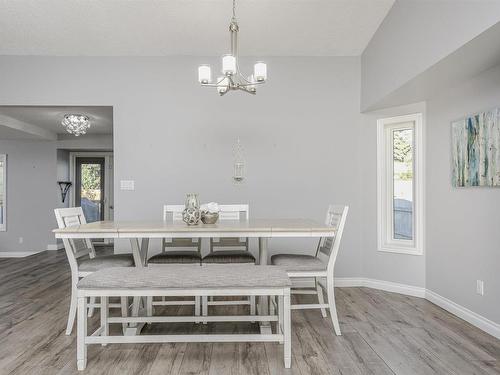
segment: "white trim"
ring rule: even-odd
[[[55,251],[59,250],[64,249],[64,245],[61,241],[61,243],[53,244],[48,244],[46,250],[49,251]]]
[[[377,238],[377,247],[378,251],[415,255],[422,255],[424,250],[425,208],[425,177],[424,170],[425,154],[423,116],[421,113],[407,115],[381,119],[377,120]],[[392,163],[392,159],[387,151],[387,130],[393,130],[398,124],[412,122],[413,124],[413,144],[414,156],[413,160],[414,170],[413,186],[414,194],[414,221],[413,225],[414,235],[412,241],[400,240],[394,240],[392,234],[392,214],[388,214],[392,211],[392,199],[388,199],[388,168]]]
[[[500,339],[500,324],[494,322],[462,306],[430,290],[426,290],[426,294],[425,298],[429,301],[437,305],[482,330],[499,339]]]
[[[42,252],[45,250],[41,250],[39,251],[20,251],[6,252],[0,251],[0,258],[22,258],[37,254]]]
[[[335,278],[335,287],[365,287],[408,295],[421,298],[425,298],[426,292],[426,288],[403,284],[380,280],[365,278]]]
[[[7,154],[0,154],[0,158],[3,162],[3,167],[1,173],[2,174],[3,192],[0,192],[1,195],[3,195],[2,202],[3,200],[2,215],[3,219],[3,223],[0,224],[0,232],[4,232],[7,231],[7,222],[6,224],[7,218]]]

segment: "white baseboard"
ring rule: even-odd
[[[51,244],[47,245],[47,246],[46,250],[50,251],[54,251],[63,249],[64,248],[64,244],[63,243],[59,243],[57,244]]]
[[[480,329],[499,339],[500,339],[500,324],[494,322],[462,306],[430,290],[426,290],[425,298],[431,302],[437,305],[451,313],[470,323]]]
[[[380,280],[365,278],[335,278],[335,285],[339,287],[365,287],[387,291],[423,298],[425,298],[426,292],[425,288],[403,284]]]
[[[0,251],[0,258],[20,258],[30,256],[42,252],[43,250],[41,251],[26,251],[10,252],[6,252]]]

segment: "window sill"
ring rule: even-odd
[[[378,249],[379,252],[397,253],[399,254],[410,255],[419,256],[423,255],[423,253],[422,249],[414,248],[403,247],[393,246],[379,246]]]

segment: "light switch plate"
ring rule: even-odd
[[[135,181],[133,180],[121,180],[120,183],[120,190],[127,190],[131,191],[135,190]]]
[[[481,295],[482,297],[484,294],[484,281],[480,280],[477,280],[476,290],[477,294]]]

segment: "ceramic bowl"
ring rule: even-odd
[[[214,224],[218,221],[219,215],[219,213],[202,212],[202,217],[201,219],[204,224]]]

